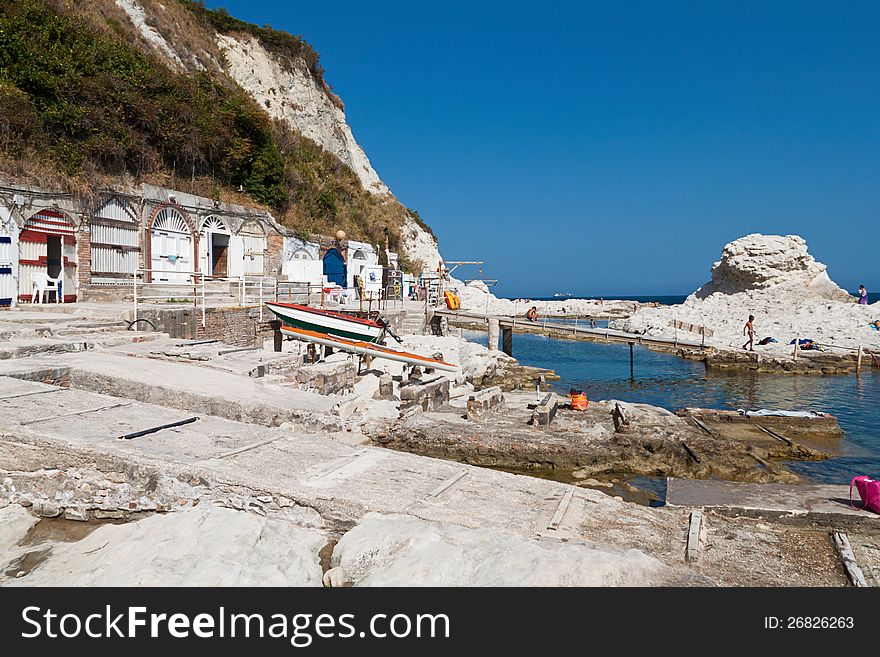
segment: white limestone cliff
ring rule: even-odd
[[[778,294],[781,288],[789,289],[803,295],[839,300],[850,300],[850,295],[830,280],[824,264],[818,262],[808,253],[806,241],[799,236],[793,235],[788,236],[749,234],[726,245],[718,262],[714,263],[711,273],[711,281],[695,292],[693,296],[702,299],[717,293],[730,295],[753,290],[763,290]]]
[[[175,70],[181,70],[185,68],[184,62],[174,49],[157,28],[151,26],[144,8],[137,0],[115,0],[116,5],[125,12],[129,19],[145,41],[158,51],[165,58]],[[203,68],[200,63],[194,62],[197,68]]]
[[[142,0],[114,0],[115,4],[124,11],[145,42],[176,71],[205,70],[205,66],[221,69],[252,97],[272,118],[282,121],[338,158],[354,172],[364,189],[378,196],[392,198],[392,193],[374,169],[364,151],[355,139],[340,104],[326,85],[312,74],[305,62],[285,62],[267,50],[256,37],[246,34],[215,34],[214,39],[223,56],[221,62],[209,52],[188,52],[185,46],[176,44],[168,27],[173,18],[150,14],[165,10],[165,6],[158,3],[144,4]],[[440,258],[436,239],[413,220],[407,217],[401,225],[402,251],[411,261],[420,262],[430,271],[437,268]]]
[[[809,255],[805,240],[798,236],[749,234],[726,245],[718,262],[712,267],[711,280],[693,293],[680,305],[641,309],[627,320],[614,323],[614,328],[655,336],[700,341],[701,335],[676,328],[675,321],[705,327],[714,333],[705,341],[715,346],[740,348],[744,343],[743,326],[749,315],[755,315],[756,341],[773,337],[777,342],[759,347],[760,351],[789,353],[789,344],[794,338],[809,339],[828,345],[853,349],[860,346],[880,348],[880,331],[873,330],[868,324],[880,318],[876,305],[857,305],[853,297],[831,280],[824,265]]]
[[[285,65],[263,47],[259,40],[252,36],[217,35],[217,41],[225,56],[227,73],[259,103],[271,117],[281,120],[317,143],[325,150],[335,155],[355,172],[364,188],[376,194],[389,195],[390,191],[377,174],[363,150],[355,140],[344,113],[333,101],[325,89],[308,70],[304,62],[299,66]]]

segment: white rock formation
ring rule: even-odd
[[[171,63],[172,67],[181,70],[185,68],[183,61],[160,32],[149,24],[143,7],[138,0],[115,0],[117,6],[123,10],[144,39],[155,48]],[[199,62],[193,62],[199,69],[203,68]]]
[[[217,35],[217,40],[226,57],[226,72],[243,88],[273,117],[284,121],[329,152],[335,155],[355,172],[364,188],[376,194],[389,195],[390,191],[372,167],[365,153],[355,140],[342,110],[335,105],[324,89],[313,77],[303,61],[302,66],[284,65],[263,47],[254,36]]]
[[[595,548],[587,544],[544,538],[527,539],[492,529],[474,529],[448,523],[428,522],[411,516],[370,514],[342,537],[334,550],[331,565],[342,569],[341,577],[357,586],[604,586],[647,585],[661,583],[669,570],[662,563],[638,550],[616,551]]]
[[[479,379],[488,374],[492,375],[498,371],[517,364],[516,360],[499,350],[489,351],[485,346],[459,338],[457,335],[440,336],[420,335],[405,336],[404,347],[409,350],[429,357],[435,353],[442,353],[446,361],[460,366],[461,370],[460,374],[470,379]],[[438,372],[437,375],[446,376],[452,379],[456,378],[456,374]]]
[[[319,531],[301,528],[284,521],[268,519],[254,514],[204,505],[192,510],[158,515],[120,525],[104,525],[78,542],[42,544],[39,549],[52,548],[48,558],[25,577],[4,581],[0,575],[0,584],[8,586],[49,586],[62,582],[67,586],[321,586],[322,574],[318,553],[327,541]],[[10,562],[1,553],[0,562]]]
[[[727,244],[723,250],[721,260],[715,263],[711,272],[711,281],[695,292],[693,296],[702,299],[717,293],[730,295],[751,290],[774,290],[776,295],[784,288],[800,295],[838,300],[851,300],[850,295],[830,280],[825,265],[816,261],[807,251],[807,245],[804,239],[795,235],[784,236],[751,234]]]
[[[496,297],[482,281],[476,280],[467,284],[453,278],[448,286],[459,295],[462,310],[493,315],[524,316],[531,306],[535,306],[540,316],[563,316],[567,315],[590,316],[599,318],[610,315],[617,316],[625,316],[633,313],[639,306],[638,302],[622,300],[564,299],[547,301],[529,300],[516,301]]]
[[[434,272],[442,259],[438,249],[438,243],[436,239],[411,218],[407,217],[401,225],[401,233],[403,249],[405,253],[411,260],[421,262],[425,271]]]
[[[791,353],[790,341],[796,338],[809,339],[828,345],[851,348],[862,346],[880,349],[880,333],[870,328],[869,323],[880,318],[878,305],[861,306],[829,278],[825,266],[808,254],[806,242],[800,237],[751,234],[725,245],[721,259],[713,265],[711,281],[689,296],[682,305],[642,309],[627,320],[616,322],[614,326],[628,331],[685,340],[700,341],[700,335],[675,328],[675,321],[706,327],[715,333],[705,342],[721,347],[740,347],[746,341],[742,333],[743,325],[750,314],[755,316],[756,342],[765,337],[774,337],[778,342],[755,348],[768,353]]]

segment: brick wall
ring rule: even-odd
[[[269,323],[270,317],[268,312],[264,313],[264,322],[259,322],[259,309],[253,308],[226,308],[222,309],[208,309],[206,313],[206,324],[204,328],[198,322],[197,339],[216,339],[226,344],[245,347],[262,346],[264,340],[271,338],[273,332]]]
[[[91,283],[91,253],[90,230],[88,222],[84,220],[79,230],[77,237],[76,249],[77,265],[77,278],[78,288]]]
[[[280,275],[281,271],[284,243],[284,237],[275,230],[269,229],[267,236],[267,259],[265,265],[265,275],[270,276]]]
[[[88,302],[116,303],[133,301],[133,288],[131,284],[123,285],[91,285],[80,282],[77,297],[79,301]]]

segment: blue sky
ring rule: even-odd
[[[286,3],[235,0],[207,1],[209,7],[223,6],[239,18],[301,34],[318,49],[330,83],[345,102],[348,121],[381,177],[405,205],[418,209],[440,237],[442,255],[450,260],[486,260],[486,276],[499,279],[498,295],[540,295],[559,291],[590,295],[688,293],[705,281],[724,243],[750,232],[801,234],[835,280],[852,290],[860,283],[880,292],[880,37],[880,3],[780,2],[461,2],[426,3],[395,1]]]

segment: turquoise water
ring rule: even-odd
[[[857,474],[880,475],[880,370],[866,370],[857,378],[855,374],[829,377],[772,375],[741,372],[707,371],[702,363],[684,360],[672,355],[654,352],[638,346],[634,348],[634,371],[631,379],[629,349],[628,345],[610,345],[552,339],[537,335],[517,334],[513,336],[513,355],[523,364],[555,370],[562,379],[553,386],[564,395],[572,388],[584,389],[590,399],[614,399],[652,404],[674,411],[686,406],[726,409],[758,409],[813,410],[834,413],[846,434],[841,446],[842,454],[828,461],[789,464],[792,469],[815,481],[830,483],[847,483]],[[464,338],[486,345],[485,333],[465,332]]]

